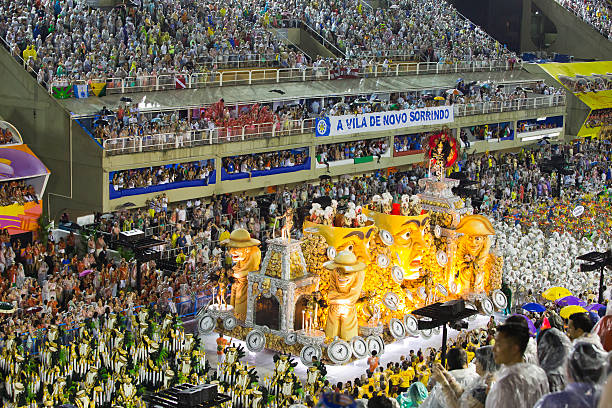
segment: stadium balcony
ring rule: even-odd
[[[230,106],[255,103],[270,104],[301,100],[358,95],[387,94],[401,92],[423,92],[434,89],[453,89],[461,78],[476,82],[491,82],[510,87],[536,81],[549,81],[551,85],[559,86],[542,72],[534,73],[507,60],[479,63],[382,63],[354,70],[342,66],[338,71],[314,69],[260,68],[234,69],[217,73],[214,82],[211,73],[206,81],[194,74],[187,76],[185,89],[176,89],[175,77],[171,76],[132,86],[125,80],[107,82],[107,95],[99,97],[87,94],[87,98],[56,99],[26,71],[7,50],[0,46],[0,67],[6,76],[0,85],[0,113],[19,128],[27,143],[57,177],[51,179],[47,188],[46,203],[53,218],[67,210],[75,215],[140,205],[162,191],[173,201],[233,191],[264,191],[271,186],[304,182],[325,175],[352,174],[415,164],[423,159],[419,154],[396,154],[393,150],[377,159],[368,157],[321,167],[316,160],[316,146],[385,137],[389,146],[394,146],[394,136],[440,130],[440,125],[413,126],[409,128],[356,133],[348,135],[315,137],[315,119],[294,120],[284,124],[271,122],[184,132],[178,138],[176,132],[101,140],[94,135],[86,122],[105,109],[115,112],[128,100],[143,114],[197,109],[211,105],[222,99]],[[490,123],[511,123],[515,129],[517,121],[548,116],[565,116],[565,98],[560,95],[530,96],[521,100],[452,105],[454,120],[446,125],[458,136],[461,128]],[[122,171],[190,163],[199,160],[214,160],[207,181],[183,180],[178,184],[147,189],[136,183],[131,194],[124,192],[114,194],[111,174]],[[222,171],[223,159],[244,155],[305,149],[308,159],[296,166],[268,173],[235,175]],[[511,140],[485,140],[472,142],[470,152],[518,148],[530,143],[515,138]],[[563,130],[558,137],[564,139]]]

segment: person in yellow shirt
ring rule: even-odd
[[[390,384],[391,384],[391,388],[396,387],[397,387],[399,393],[402,383],[402,378],[399,369],[397,373],[393,373],[389,378]],[[409,384],[409,379],[408,382]]]
[[[405,364],[399,374],[401,379],[399,390],[401,394],[401,392],[406,392],[410,386],[410,384],[413,379],[415,375],[414,369],[413,367],[408,365],[409,364]]]
[[[384,371],[385,376],[388,380],[390,377],[390,376],[394,374],[393,367],[393,363],[388,363],[386,368]]]
[[[467,350],[466,348],[468,363],[469,363],[472,361],[475,356],[475,352],[474,352],[476,348],[472,345],[468,345]]]
[[[229,240],[230,234],[231,233],[223,228],[221,228],[221,231],[219,237],[219,241],[222,243],[227,240]]]
[[[183,250],[182,249],[178,255],[177,255],[176,259],[176,263],[177,265],[181,265],[185,262],[186,258],[186,256],[183,252]]]
[[[416,374],[418,377],[420,382],[421,382],[426,386],[429,379],[430,373],[427,365],[427,361],[425,359],[421,358],[419,362],[416,366]]]

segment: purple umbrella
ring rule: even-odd
[[[513,316],[519,316],[525,319],[528,325],[530,334],[531,336],[535,336],[537,332],[535,325],[531,319],[526,316],[522,314],[513,314]]]
[[[83,277],[93,272],[93,270],[92,269],[88,269],[83,271],[79,274],[79,277]]]
[[[597,303],[589,305],[585,308],[585,309],[590,312],[591,311],[596,312],[600,311],[598,310],[604,308],[607,306]]]
[[[574,296],[566,296],[555,301],[557,305],[564,307],[567,306],[575,305],[583,307],[586,306],[586,302],[585,302]]]

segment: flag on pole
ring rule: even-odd
[[[88,98],[88,85],[86,84],[77,84],[79,85],[74,85],[73,92],[75,98]]]
[[[52,94],[55,98],[60,99],[66,99],[72,97],[73,88],[74,87],[70,85],[67,85],[63,86],[52,86]]]
[[[106,92],[107,84],[106,82],[92,82],[91,85],[92,93],[97,96],[99,97],[106,96]]]
[[[175,89],[184,89],[186,88],[186,84],[185,77],[182,75],[176,75],[175,78]]]

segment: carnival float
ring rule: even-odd
[[[333,364],[342,364],[369,356],[372,351],[383,352],[386,344],[412,336],[429,337],[440,328],[419,330],[419,320],[410,312],[424,306],[456,299],[464,299],[467,306],[487,315],[506,307],[507,299],[501,291],[502,259],[494,250],[495,229],[487,217],[477,214],[450,190],[459,184],[458,180],[446,178],[446,171],[457,158],[456,141],[444,132],[428,139],[429,175],[418,182],[424,191],[419,195],[395,197],[388,193],[372,197],[368,205],[362,208],[349,202],[342,210],[334,200],[325,208],[314,202],[303,225],[303,238],[297,241],[284,231],[283,236],[267,240],[268,249],[260,265],[259,241],[252,239],[246,230],[233,230],[227,243],[234,261],[232,293],[229,308],[216,302],[201,310],[198,316],[199,332],[204,335],[216,330],[245,341],[250,352],[257,352],[267,348],[286,354],[297,355],[307,367],[320,360]]]

